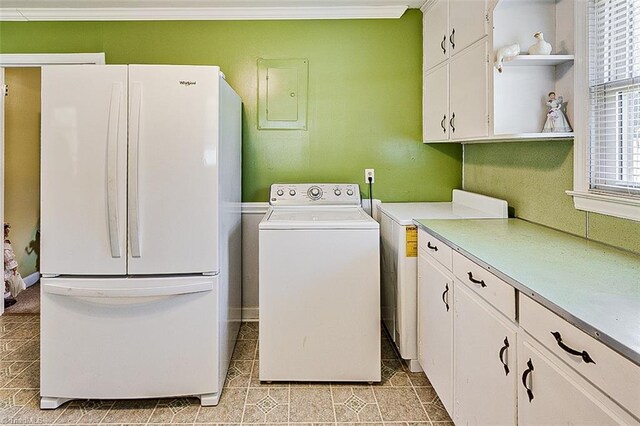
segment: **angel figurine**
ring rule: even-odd
[[[555,92],[549,92],[546,104],[549,109],[546,116],[546,120],[542,132],[572,132],[572,129],[563,110],[564,103],[562,95],[557,97],[556,96]]]

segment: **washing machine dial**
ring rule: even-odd
[[[293,189],[292,188],[289,192],[290,197],[291,196],[295,196],[296,195],[296,191]]]
[[[307,193],[310,198],[314,200],[320,199],[322,196],[322,191],[321,187],[313,186],[308,189]]]
[[[354,193],[352,189],[348,189],[347,191],[347,195],[350,196],[352,196]]]
[[[341,191],[341,190],[337,188],[334,191],[334,193],[336,196],[340,196],[342,192]]]
[[[284,191],[282,189],[278,189],[280,190],[277,190],[277,194],[278,196],[282,196],[284,195]]]

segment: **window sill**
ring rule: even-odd
[[[636,221],[640,221],[640,199],[622,197],[618,197],[587,192],[575,191],[566,191],[567,194],[572,196],[574,200],[574,205],[576,209],[584,211],[597,213]]]

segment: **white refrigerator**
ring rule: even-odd
[[[41,233],[41,408],[55,408],[69,399],[117,399],[198,395],[203,405],[217,405],[241,321],[241,100],[215,66],[130,65],[44,66],[42,70]]]

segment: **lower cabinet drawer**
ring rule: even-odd
[[[442,241],[419,228],[418,241],[419,248],[423,250],[426,253],[448,269],[448,270],[452,270],[452,249]]]
[[[503,314],[513,321],[516,321],[515,308],[515,289],[510,285],[458,252],[453,252],[453,271],[455,276],[484,299],[496,308]]]
[[[520,292],[520,307],[519,314],[521,327],[553,353],[636,417],[640,419],[640,367],[608,347],[572,325],[562,318]]]

